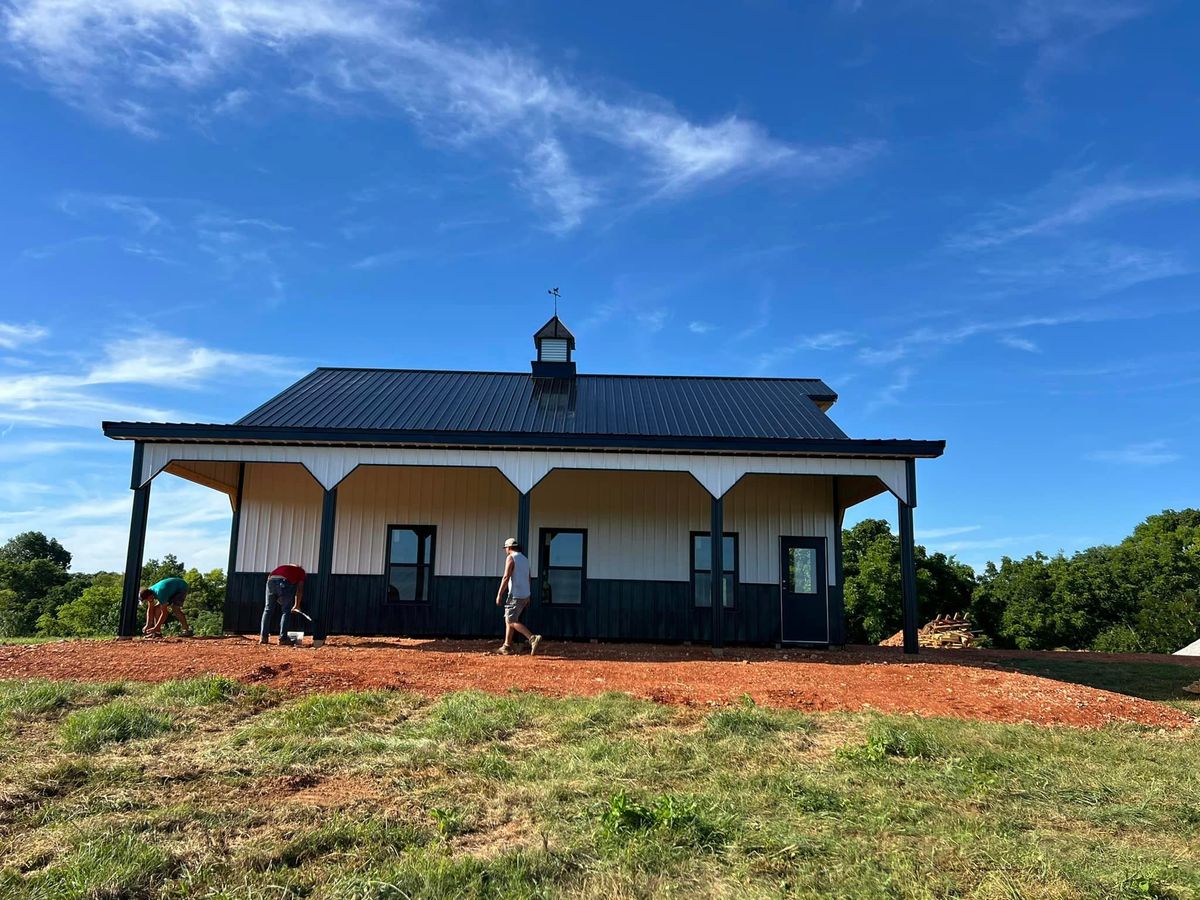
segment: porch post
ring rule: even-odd
[[[234,579],[236,573],[238,548],[240,532],[240,519],[244,486],[245,470],[245,463],[239,463],[238,478],[231,523],[230,544],[226,576],[226,589],[224,601],[223,620],[223,630],[229,631],[236,630],[233,612],[235,608]]]
[[[531,551],[529,544],[530,518],[530,492],[524,492],[519,494],[516,538],[524,554],[529,558]]]
[[[135,442],[131,478],[131,487],[134,492],[133,498],[130,529],[117,639],[124,640],[131,639],[136,630],[138,601],[143,560],[151,483],[140,484],[144,448],[142,442]]]
[[[324,490],[321,523],[318,561],[317,594],[317,603],[313,612],[313,646],[318,647],[323,646],[327,634],[328,620],[332,602],[332,577],[333,549],[336,519],[337,486]]]
[[[711,503],[710,547],[711,569],[712,645],[715,651],[724,646],[723,633],[723,498],[713,496]]]
[[[919,649],[918,632],[918,604],[914,546],[913,508],[916,504],[915,460],[906,460],[907,468],[907,502],[898,500],[898,509],[903,617],[903,641],[905,654],[917,654]]]
[[[831,563],[834,569],[834,583],[830,588],[830,633],[829,637],[831,646],[841,647],[845,645],[845,613],[843,559],[843,531],[844,511],[840,502],[840,486],[838,477],[834,476],[832,480],[832,492],[834,535]]]

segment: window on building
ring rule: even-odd
[[[540,537],[539,579],[542,602],[560,605],[577,605],[582,603],[586,590],[586,531],[578,529],[541,529]]]
[[[423,603],[429,601],[432,583],[436,528],[432,526],[389,526],[388,533],[387,584],[386,600],[390,603]]]
[[[704,532],[693,532],[691,536],[692,546],[691,581],[695,607],[711,607],[712,562],[711,543],[711,534]],[[727,533],[723,535],[722,556],[722,589],[723,607],[733,609],[738,568],[738,536],[734,533]]]

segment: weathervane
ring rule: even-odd
[[[554,298],[554,316],[557,317],[557,303],[560,298],[559,287],[554,287],[546,292]]]

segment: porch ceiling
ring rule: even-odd
[[[222,492],[229,496],[232,508],[236,509],[236,501],[240,463],[236,461],[204,460],[174,460],[164,465],[161,470],[175,476]]]
[[[761,456],[548,450],[333,447],[285,445],[146,443],[142,460],[141,481],[142,485],[163,470],[235,494],[238,462],[301,463],[325,489],[332,489],[359,465],[384,465],[486,467],[498,469],[521,493],[527,493],[554,469],[576,469],[685,472],[693,476],[713,497],[721,497],[744,475],[756,473],[855,476],[864,483],[858,502],[881,491],[869,492],[868,483],[881,484],[906,503],[910,497],[905,459],[765,455]]]

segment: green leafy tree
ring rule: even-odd
[[[843,533],[843,569],[844,573],[847,641],[877,643],[901,629],[903,617],[899,540],[884,519],[865,519]],[[923,546],[915,545],[914,552],[920,608],[918,615],[923,618],[967,610],[975,584],[974,570],[943,553],[928,554]]]
[[[151,559],[145,562],[142,569],[142,586],[150,586],[166,578],[177,577],[186,579],[186,566],[173,554],[167,554],[161,560]]]
[[[1136,649],[1147,652],[1170,653],[1200,637],[1200,509],[1168,510],[1147,518],[1134,529],[1133,533],[1114,548],[1112,560],[1113,580],[1121,589],[1123,620],[1137,636]]]
[[[902,601],[898,543],[884,520],[864,520],[845,533],[843,540],[844,588],[847,641],[854,643],[877,643],[897,630],[902,620]]]
[[[10,539],[0,547],[0,591],[6,592],[0,616],[0,628],[9,636],[33,635],[38,617],[45,612],[52,611],[56,602],[71,596],[73,576],[68,571],[72,556],[55,540],[39,532],[25,532]]]
[[[24,603],[12,589],[0,589],[0,637],[18,637],[28,634],[23,629],[26,625],[26,609]]]
[[[214,569],[207,573],[202,573],[195,569],[191,569],[183,576],[189,585],[189,593],[184,605],[185,614],[197,634],[213,635],[222,633],[224,600],[226,587],[226,576],[222,569]]]
[[[38,633],[49,636],[110,636],[116,633],[118,627],[122,595],[123,575],[116,573],[99,573],[92,577],[89,585],[81,591],[78,597],[57,607],[53,613],[45,613],[37,620]]]
[[[15,564],[29,563],[35,560],[48,560],[64,571],[70,568],[72,556],[56,539],[49,538],[41,532],[30,531],[17,534],[0,547],[0,561]]]

